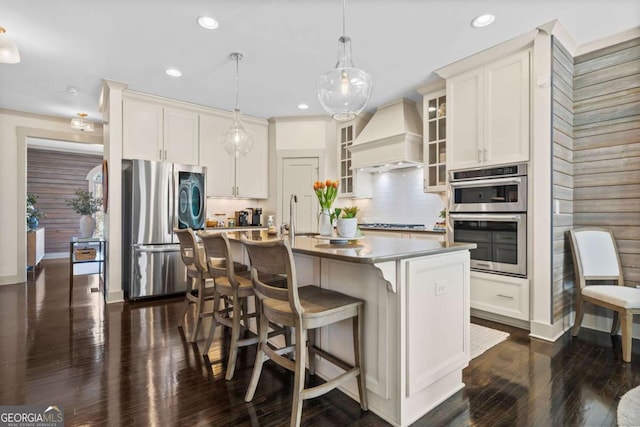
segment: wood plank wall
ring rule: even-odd
[[[27,191],[39,196],[37,206],[45,213],[46,217],[40,220],[40,225],[45,227],[45,254],[69,252],[69,242],[71,237],[79,235],[79,215],[66,205],[65,200],[72,198],[77,188],[88,189],[86,175],[95,167],[102,164],[102,155],[71,153],[29,148],[27,152]]]
[[[553,173],[553,205],[554,213],[552,217],[553,237],[553,286],[552,293],[553,315],[553,323],[571,312],[573,308],[573,276],[570,247],[566,232],[573,227],[574,219],[574,183],[573,170],[574,156],[573,152],[574,142],[574,107],[573,103],[574,89],[574,68],[573,57],[559,42],[556,38],[552,36],[552,129],[553,157],[552,161]],[[560,209],[556,212],[556,203]]]
[[[626,285],[640,285],[640,38],[631,40],[576,57],[574,63],[574,226],[603,226],[613,230],[621,257]]]

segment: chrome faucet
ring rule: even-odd
[[[290,207],[289,228],[288,226],[289,234],[289,238],[291,243],[293,243],[295,236],[295,228],[296,230],[295,224],[296,212],[297,196],[293,193],[290,198]]]

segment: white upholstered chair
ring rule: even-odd
[[[602,228],[589,227],[570,230],[569,234],[573,257],[576,289],[575,309],[576,313],[572,336],[578,335],[584,314],[584,301],[614,310],[614,316],[611,334],[616,335],[621,323],[622,329],[622,357],[625,362],[631,362],[633,314],[640,314],[640,289],[625,287],[622,269],[614,237],[610,231]],[[617,282],[617,285],[603,284],[586,284],[593,281]]]

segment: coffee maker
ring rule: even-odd
[[[261,222],[262,208],[254,207],[256,208],[247,208],[245,209],[250,210],[251,213],[248,218],[249,222],[250,220],[249,225],[254,226],[261,226]]]
[[[250,225],[248,221],[249,217],[248,212],[244,211],[236,211],[235,213],[236,225],[239,226],[245,226]]]

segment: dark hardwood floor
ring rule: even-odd
[[[206,363],[176,326],[182,305],[182,297],[135,303],[103,304],[100,293],[90,291],[98,286],[97,276],[76,276],[72,306],[68,308],[68,264],[66,260],[48,260],[34,279],[24,284],[0,286],[0,405],[58,405],[64,407],[65,425],[147,425],[280,426],[289,423],[292,375],[271,363],[266,363],[253,403],[245,403],[243,397],[249,381],[255,353],[252,349],[241,349],[234,380],[224,380],[225,339],[216,340],[209,353],[212,363]],[[625,392],[640,384],[640,349],[634,341],[633,362],[627,365],[621,361],[619,339],[613,339],[607,334],[583,329],[576,340],[568,334],[554,344],[529,338],[526,331],[473,318],[474,322],[504,330],[511,334],[508,339],[472,361],[464,373],[465,388],[415,423],[421,426],[615,426],[617,402]],[[304,403],[302,423],[308,426],[384,426],[389,425],[371,412],[362,412],[358,404],[337,390]],[[193,325],[190,318],[186,324],[187,331]]]

